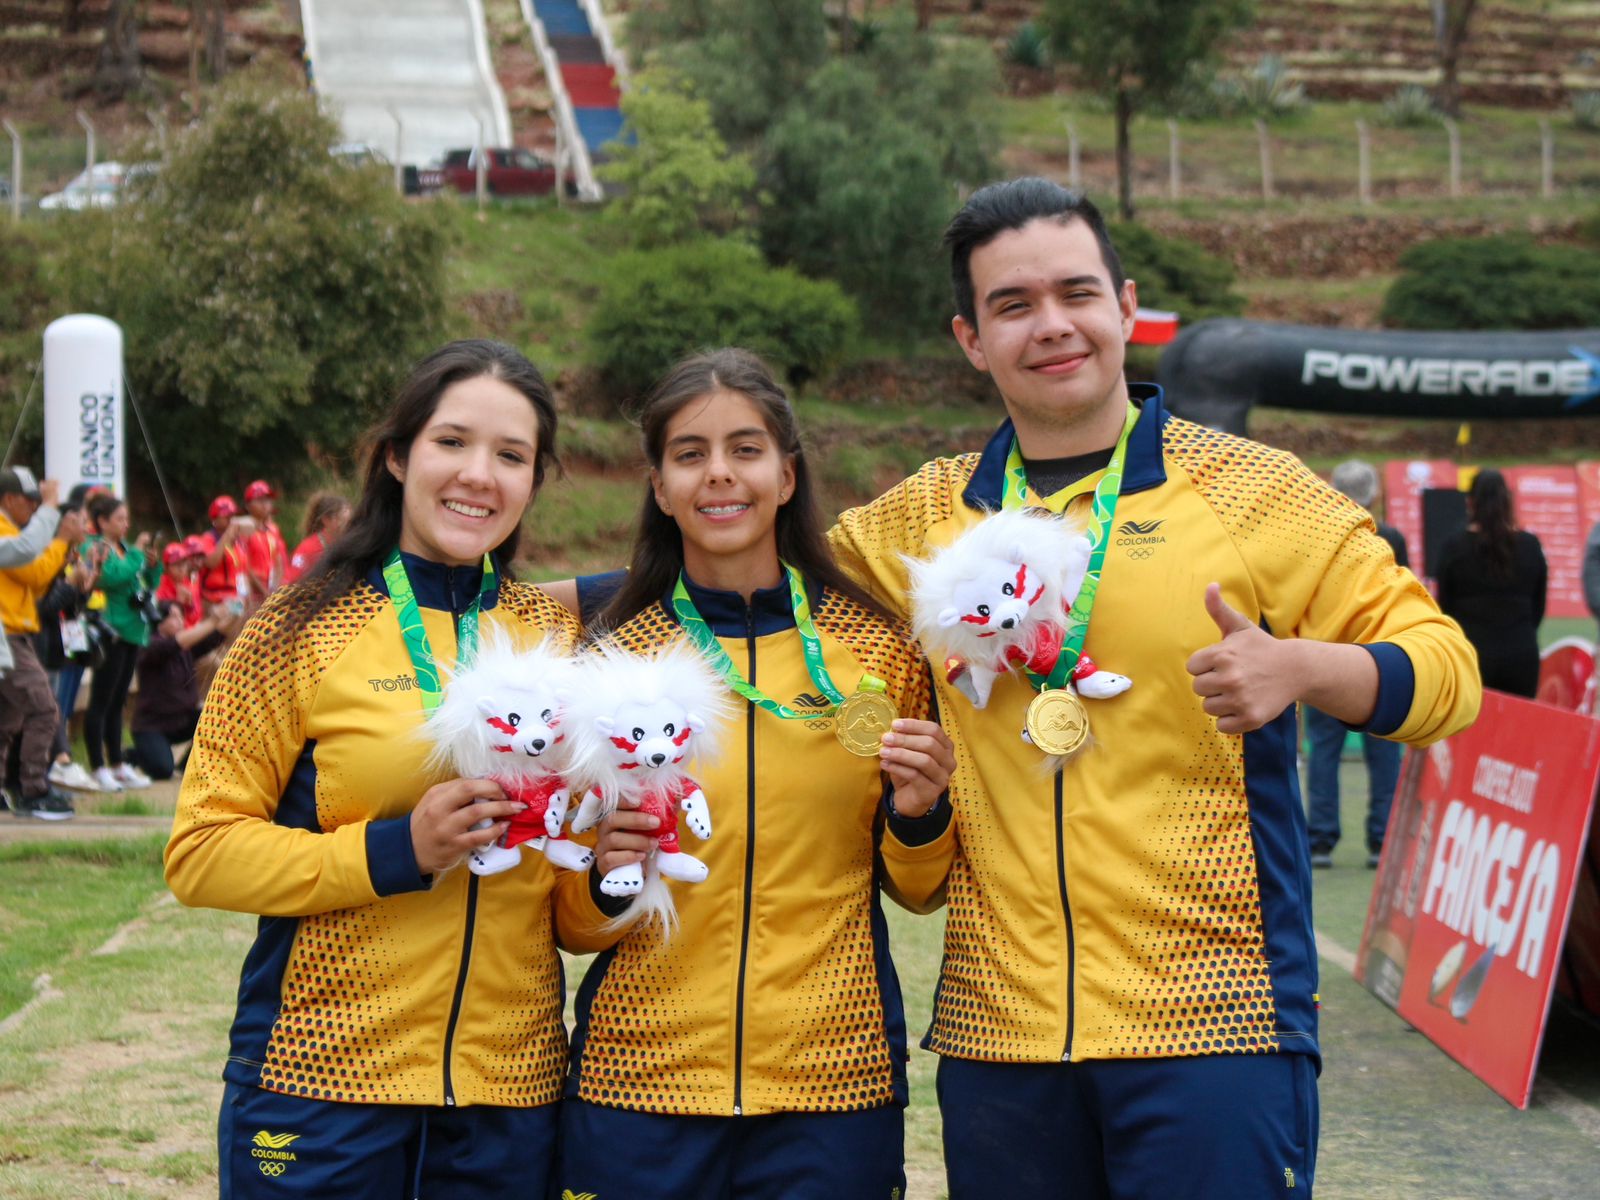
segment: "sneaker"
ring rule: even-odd
[[[128,763],[121,763],[114,769],[116,777],[125,788],[142,789],[152,787],[152,780],[140,770]]]
[[[94,773],[94,779],[99,789],[108,792],[118,792],[123,790],[123,785],[111,768],[103,766],[96,769]]]
[[[1330,869],[1333,865],[1331,851],[1311,851],[1310,860],[1313,869]]]
[[[83,766],[75,762],[63,763],[52,763],[47,775],[49,782],[58,786],[81,791],[100,791],[100,787]]]
[[[1366,868],[1375,870],[1379,867],[1381,859],[1381,849],[1369,850],[1366,860]]]
[[[62,793],[51,788],[38,797],[23,797],[18,815],[27,815],[38,819],[50,821],[65,821],[73,818],[75,814],[71,801]]]
[[[15,816],[20,817],[26,815],[19,811],[18,806],[10,790],[0,786],[0,805],[2,805]]]

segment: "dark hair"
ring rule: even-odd
[[[125,501],[111,494],[99,494],[90,498],[85,505],[86,515],[92,520],[94,533],[100,533],[100,522],[110,518],[118,509],[125,506]]]
[[[1114,292],[1119,295],[1127,278],[1100,211],[1085,195],[1039,177],[1026,177],[986,185],[972,194],[946,226],[943,242],[950,254],[952,287],[957,312],[976,328],[977,316],[970,267],[971,253],[1004,232],[1018,230],[1036,219],[1048,219],[1064,225],[1077,218],[1085,222],[1095,237]]]
[[[307,502],[304,521],[304,532],[307,537],[317,534],[328,519],[342,510],[348,510],[351,506],[349,500],[335,492],[318,491]]]
[[[758,407],[781,452],[791,457],[794,476],[794,494],[777,510],[776,537],[779,558],[795,567],[810,584],[841,594],[889,620],[879,605],[835,564],[827,540],[797,421],[789,399],[761,358],[741,348],[724,348],[691,356],[677,364],[656,386],[638,414],[644,456],[653,468],[661,468],[669,423],[691,402],[720,390],[739,392]],[[598,630],[614,629],[666,595],[684,564],[682,537],[676,521],[660,509],[647,482],[639,513],[630,567],[623,585],[592,624]]]
[[[1477,471],[1467,497],[1469,511],[1482,539],[1491,572],[1504,580],[1512,577],[1515,534],[1514,508],[1510,491],[1501,472],[1491,467]]]
[[[175,609],[181,618],[187,621],[187,612],[182,602],[174,599],[162,602],[159,609],[161,621],[166,621],[171,615]]]
[[[363,437],[363,487],[345,532],[329,546],[298,586],[302,600],[285,621],[284,632],[294,633],[358,584],[399,544],[403,513],[403,486],[388,469],[388,456],[405,462],[415,438],[432,417],[444,392],[456,383],[484,376],[503,381],[524,395],[536,412],[538,425],[534,469],[535,489],[543,482],[548,468],[560,465],[556,457],[557,415],[547,384],[538,369],[516,349],[496,341],[475,339],[450,342],[431,353],[414,366],[383,419]],[[520,542],[520,521],[492,554],[502,571],[514,556]]]

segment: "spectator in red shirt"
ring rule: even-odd
[[[288,558],[285,539],[274,519],[276,492],[266,480],[255,480],[247,486],[244,495],[247,508],[257,528],[243,541],[253,601],[258,605],[269,594],[286,581]]]
[[[249,594],[249,580],[242,541],[253,529],[253,522],[241,513],[237,503],[231,496],[221,495],[211,503],[209,513],[213,528],[201,536],[205,544],[205,553],[200,568],[202,599],[209,604],[248,599]]]
[[[351,505],[345,497],[329,492],[318,492],[308,501],[305,520],[306,537],[296,548],[289,560],[286,582],[295,582],[311,569],[327,546],[342,533],[350,517]]]
[[[168,544],[163,551],[164,574],[156,593],[156,599],[163,604],[176,603],[184,607],[185,627],[190,629],[204,617],[204,604],[201,597],[197,569],[206,552],[203,545],[196,547],[193,543],[199,539],[190,538]]]

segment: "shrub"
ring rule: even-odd
[[[1381,107],[1380,119],[1384,124],[1396,127],[1415,127],[1434,123],[1440,120],[1440,115],[1431,92],[1419,85],[1409,84],[1398,89]]]
[[[1234,111],[1268,120],[1294,114],[1306,106],[1306,95],[1303,85],[1294,81],[1290,71],[1278,56],[1264,55],[1255,67],[1237,76],[1220,82],[1226,94],[1232,98]]]
[[[1111,233],[1127,277],[1135,280],[1141,305],[1178,312],[1185,325],[1211,317],[1240,315],[1245,307],[1245,298],[1233,290],[1236,276],[1231,264],[1186,239],[1160,236],[1140,224],[1112,223]]]
[[[1009,64],[1034,69],[1042,69],[1049,64],[1049,50],[1047,37],[1037,24],[1030,19],[1019,26],[1006,46],[1005,59]]]
[[[1571,106],[1574,125],[1580,129],[1591,132],[1600,132],[1600,91],[1586,91],[1574,93],[1571,98]]]
[[[1600,327],[1600,252],[1572,246],[1542,247],[1523,237],[1494,237],[1477,239],[1441,239],[1412,247],[1398,260],[1403,272],[1387,292],[1381,316],[1386,325],[1396,328],[1448,330],[1514,329],[1518,331]]]
[[[797,378],[818,375],[837,359],[858,327],[854,303],[832,282],[807,279],[792,269],[768,267],[754,247],[730,240],[711,240],[621,255],[609,263],[589,329],[593,359],[612,388],[622,397],[640,396],[678,359],[699,349],[736,344],[762,355],[775,368]]]

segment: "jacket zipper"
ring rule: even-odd
[[[1054,805],[1056,832],[1058,881],[1067,945],[1067,1022],[1066,1039],[1062,1057],[1062,1062],[1070,1062],[1075,1020],[1074,982],[1075,978],[1075,941],[1072,930],[1072,915],[1068,893],[1065,867],[1064,798],[1063,771],[1057,768],[1054,781]]]
[[[740,955],[737,980],[733,1115],[742,1116],[742,1083],[746,968],[748,960],[752,897],[755,838],[755,704],[747,699],[747,826]],[[746,677],[751,686],[756,686],[756,652],[753,610],[746,604],[746,630],[748,669]]]
[[[469,872],[461,959],[447,1023],[442,1065],[444,1100],[445,1106],[454,1106],[456,1102],[451,1071],[454,1039],[463,1001],[470,964],[480,877]],[[452,568],[447,574],[449,600],[459,649],[460,614],[456,611],[458,607],[455,589],[455,572]]]

